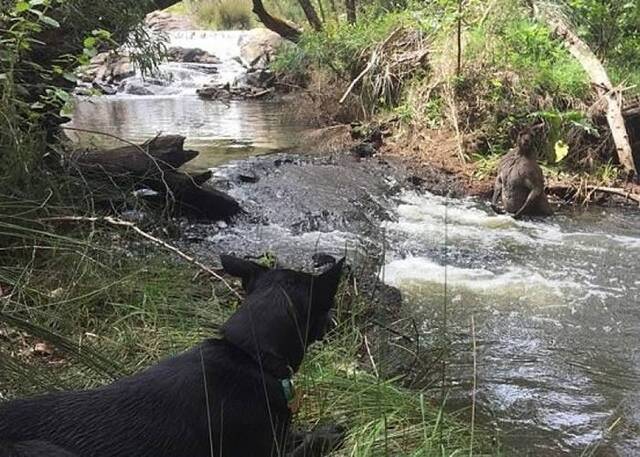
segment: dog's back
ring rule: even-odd
[[[80,457],[61,448],[50,443],[39,441],[27,441],[14,444],[10,443],[4,443],[0,442],[0,457]]]
[[[254,264],[230,258],[229,272],[242,277],[249,298],[223,327],[224,339],[207,341],[185,353],[169,358],[142,372],[97,389],[81,391],[70,391],[11,401],[0,406],[0,450],[0,457],[203,457],[217,456],[232,457],[268,457],[281,454],[291,417],[282,383],[300,365],[307,343],[322,337],[341,271],[341,262],[320,277],[286,270],[268,271]],[[306,328],[300,328],[299,323],[305,323]]]

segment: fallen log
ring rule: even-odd
[[[184,137],[176,135],[167,135],[154,138],[140,145],[131,143],[122,147],[86,152],[75,157],[74,161],[77,168],[90,181],[96,179],[109,182],[125,188],[133,188],[148,187],[159,194],[148,199],[171,207],[173,214],[213,220],[226,220],[243,211],[236,200],[222,192],[205,185],[213,174],[209,171],[192,176],[176,169],[196,157],[199,152],[184,149]]]
[[[168,187],[176,207],[176,213],[180,215],[211,220],[226,220],[243,211],[237,201],[223,192],[197,183],[197,177],[192,177],[184,173],[169,169],[164,175],[163,180],[145,178],[144,183],[160,194],[165,193]]]
[[[140,145],[134,144],[106,150],[89,151],[75,157],[75,161],[82,167],[86,169],[94,168],[104,172],[117,175],[124,174],[131,174],[139,176],[171,169],[176,169],[197,156],[199,152],[184,149],[185,137],[177,135],[165,135],[156,137]]]

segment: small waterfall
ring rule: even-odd
[[[239,55],[241,41],[247,32],[243,31],[218,31],[196,30],[191,30],[187,31],[178,31],[168,32],[169,41],[168,47],[198,48],[208,52],[218,57],[223,61],[230,60]]]
[[[200,49],[209,53],[220,59],[220,63],[214,64],[169,62],[159,65],[160,72],[159,77],[145,78],[139,73],[124,81],[126,88],[123,95],[171,96],[176,95],[193,95],[197,89],[207,84],[231,82],[246,70],[239,62],[240,52],[240,46],[247,31],[222,31],[190,30],[168,32],[167,48],[178,47],[189,49]]]

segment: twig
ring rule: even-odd
[[[415,341],[409,336],[399,331],[395,330],[379,321],[375,319],[370,319],[370,323],[387,331],[392,334],[401,338],[410,343],[414,343]]]
[[[378,380],[379,378],[379,373],[376,365],[370,350],[370,348],[366,334],[364,336],[364,341],[365,347],[373,369],[375,375]]]
[[[482,26],[488,17],[490,13],[496,4],[498,0],[493,0],[489,5],[485,11],[482,17],[478,23],[479,26]]]
[[[243,297],[221,276],[213,270],[199,261],[189,256],[177,248],[160,239],[153,236],[141,229],[132,222],[126,221],[109,216],[99,217],[70,216],[58,217],[44,218],[37,220],[40,222],[104,222],[116,226],[120,226],[130,228],[139,235],[168,250],[194,265],[223,283],[227,288],[239,298]]]
[[[620,196],[628,200],[635,202],[640,206],[640,195],[631,192],[622,188],[604,187],[600,186],[588,185],[584,185],[582,189],[589,192],[586,198],[587,201],[595,192],[607,193]],[[548,190],[555,191],[568,191],[575,190],[580,190],[571,186],[559,185],[555,186],[550,186]]]
[[[473,371],[472,392],[471,394],[472,398],[471,413],[470,436],[470,447],[469,456],[472,457],[473,455],[474,434],[475,424],[476,400],[477,376],[477,350],[475,330],[475,325],[474,314],[471,317],[471,329],[473,354]]]
[[[339,104],[342,104],[358,82],[369,72],[374,65],[378,57],[378,51],[381,52],[391,39],[393,39],[402,29],[401,27],[394,29],[394,30],[383,42],[376,46],[376,49],[374,49],[368,62],[366,67],[362,71],[351,83],[340,100],[339,99]]]
[[[456,75],[459,77],[461,73],[462,59],[462,8],[463,0],[458,0],[458,7],[457,30],[457,62]]]
[[[377,57],[377,51],[374,49],[367,65],[362,71],[351,83],[340,100],[339,99],[339,104],[342,104],[358,82],[370,71],[374,64]]]

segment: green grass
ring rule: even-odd
[[[98,227],[70,227],[60,232],[24,232],[20,242],[3,242],[0,258],[0,284],[4,294],[0,302],[0,396],[7,398],[55,389],[95,387],[148,366],[162,358],[189,348],[205,338],[215,336],[218,325],[225,321],[238,305],[238,300],[219,283],[211,280],[195,268],[141,243],[127,234]],[[467,416],[459,419],[445,413],[426,393],[401,387],[397,379],[381,376],[361,357],[364,345],[363,331],[370,308],[364,298],[355,296],[355,290],[344,283],[337,299],[337,319],[339,324],[322,343],[314,345],[296,379],[305,396],[297,422],[311,426],[319,423],[340,422],[348,426],[349,434],[344,447],[334,455],[357,456],[392,455],[432,456],[467,454],[471,441]],[[478,430],[474,448],[491,453],[486,431]],[[33,349],[44,341],[55,349],[53,355],[34,354]]]

